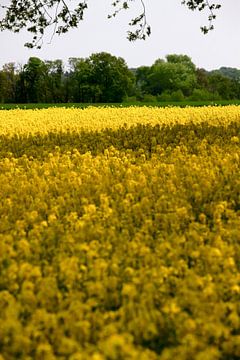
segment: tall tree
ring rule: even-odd
[[[140,88],[142,93],[149,93],[150,91],[150,81],[149,77],[151,73],[151,67],[149,66],[142,66],[136,69],[136,82],[138,87]]]
[[[91,84],[92,74],[91,76],[92,71],[92,67],[88,59],[78,58],[70,58],[69,60],[70,70],[70,74],[69,78],[70,84],[70,96],[73,102],[92,102],[94,95],[94,90]],[[99,92],[98,90],[96,96]],[[96,88],[95,91],[96,93]]]
[[[3,16],[0,20],[0,30],[10,30],[14,32],[18,32],[25,27],[33,36],[32,41],[24,44],[29,47],[36,47],[40,48],[42,44],[42,40],[46,30],[52,26],[52,34],[62,34],[67,32],[72,28],[76,28],[83,19],[84,13],[88,6],[88,0],[81,1],[77,0],[11,0],[6,4],[0,2],[0,7],[5,10]],[[151,28],[147,21],[146,8],[144,0],[138,0],[142,6],[142,12],[133,18],[129,25],[130,29],[127,36],[130,41],[138,39],[144,39],[151,34]],[[208,18],[209,22],[208,26],[204,26],[201,28],[204,33],[206,33],[213,28],[213,21],[216,16],[216,11],[222,6],[209,0],[181,0],[182,4],[186,6],[191,10],[197,10],[201,11],[207,9],[209,13]],[[108,18],[115,17],[121,10],[126,10],[131,6],[132,0],[114,0],[112,4],[114,8],[113,13]]]
[[[210,74],[208,78],[209,86],[209,90],[214,93],[218,93],[222,99],[228,100],[229,99],[234,98],[233,89],[233,81],[227,77],[218,72],[214,72]]]
[[[197,83],[197,87],[201,89],[208,89],[209,87],[208,71],[202,68],[198,68],[196,71]]]
[[[117,57],[105,52],[101,52],[90,56],[89,60],[92,67],[91,80],[92,85],[96,86],[99,91],[98,101],[102,102],[121,102],[131,89],[134,81],[134,76],[128,68],[126,63],[124,59]]]
[[[217,71],[223,75],[229,78],[238,82],[240,82],[240,70],[236,68],[228,67],[222,67],[218,70],[215,71]]]
[[[134,75],[128,68],[126,62],[121,58],[117,57],[105,52],[93,54],[88,58],[84,59],[80,58],[69,58],[71,92],[72,100],[76,102],[121,102],[126,95],[130,92],[134,82]]]
[[[185,96],[190,95],[192,91],[196,84],[196,75],[195,66],[189,57],[185,55],[177,55],[173,54],[166,57],[167,61],[160,59],[156,60],[150,70],[149,74],[147,78],[148,84],[147,90],[154,95],[160,94],[164,91],[168,90],[171,92],[181,90]]]
[[[24,67],[24,75],[27,97],[27,102],[33,103],[38,102],[45,102],[47,97],[46,77],[47,73],[47,68],[45,63],[40,59],[36,57],[30,57],[27,64]]]
[[[19,68],[19,71],[16,83],[15,101],[18,103],[26,103],[27,101],[27,92],[25,75],[24,70],[24,66],[21,66],[20,70]]]
[[[57,60],[51,61],[45,61],[46,71],[47,73],[45,87],[47,86],[47,94],[48,102],[52,102],[56,103],[63,102],[64,98],[63,80],[64,72],[63,65],[63,61],[58,59]]]
[[[4,65],[1,72],[0,73],[0,101],[9,103],[11,102],[15,102],[16,85],[17,77],[16,71],[16,67],[15,63],[9,63]]]
[[[166,56],[167,62],[170,63],[177,64],[181,64],[185,66],[189,71],[190,72],[194,72],[196,71],[196,67],[194,63],[192,61],[190,57],[186,55],[170,54]]]

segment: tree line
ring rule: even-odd
[[[240,99],[240,69],[223,67],[217,70],[207,71],[196,67],[191,58],[185,55],[168,54],[165,59],[158,59],[150,66],[143,66],[133,69],[129,69],[124,59],[105,52],[93,54],[87,58],[69,58],[67,68],[61,59],[44,61],[36,57],[30,57],[27,63],[20,66],[13,63],[5,64],[0,71],[0,103],[66,103],[70,102],[81,103],[105,103],[129,101],[180,101],[185,99],[194,101],[203,100],[221,100]]]

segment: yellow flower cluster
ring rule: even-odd
[[[40,133],[41,134],[47,134],[50,132],[55,132],[59,133],[73,131],[79,131],[84,129],[88,131],[99,131],[107,128],[116,129],[123,126],[128,127],[138,124],[164,125],[179,124],[187,124],[191,123],[198,124],[207,122],[210,125],[219,125],[226,126],[230,123],[235,121],[239,122],[240,114],[240,107],[233,105],[222,107],[201,107],[197,108],[189,107],[184,108],[172,107],[167,108],[149,107],[145,106],[141,107],[129,107],[125,108],[107,107],[103,108],[99,107],[89,107],[84,109],[72,108],[51,108],[39,110],[1,110],[0,123],[0,135],[5,135],[12,136],[13,134],[24,135]]]
[[[26,111],[18,110],[0,113],[0,360],[173,360],[227,360],[240,358],[240,141],[240,107],[177,109],[133,108],[127,109],[103,108]]]

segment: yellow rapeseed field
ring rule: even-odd
[[[240,106],[197,108],[108,108],[25,110],[0,111],[0,360],[219,360],[240,360]]]
[[[192,108],[194,107],[181,108],[173,107],[165,108],[149,107],[145,106],[143,107],[132,107],[124,108],[108,107],[104,108],[90,107],[84,109],[70,108],[51,108],[39,110],[1,110],[0,123],[0,134],[12,136],[14,134],[24,135],[40,133],[41,134],[46,134],[50,132],[62,132],[88,130],[93,131],[99,131],[107,128],[116,129],[123,126],[130,127],[139,124],[155,126],[153,125],[189,124],[193,122],[194,124],[207,123],[215,126],[220,125],[227,126],[230,122],[240,122],[240,106]]]

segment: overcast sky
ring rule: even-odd
[[[240,68],[240,23],[239,19],[240,9],[240,0],[219,0],[223,8],[218,12],[218,16],[215,22],[215,30],[207,35],[203,35],[200,30],[200,25],[207,25],[207,13],[190,12],[185,6],[181,5],[181,0],[145,0],[148,20],[152,28],[152,36],[145,41],[139,41],[131,43],[125,38],[129,20],[141,10],[139,6],[141,0],[134,0],[132,10],[123,13],[114,19],[108,20],[107,16],[111,11],[111,4],[113,0],[89,0],[89,8],[85,15],[85,19],[79,27],[60,37],[55,35],[50,45],[49,41],[51,34],[45,38],[44,44],[41,50],[30,50],[24,47],[24,42],[29,41],[31,37],[25,32],[14,34],[5,31],[0,33],[0,66],[8,62],[25,63],[30,56],[37,56],[44,60],[59,59],[66,61],[70,57],[87,57],[92,53],[105,51],[124,58],[130,67],[137,67],[143,65],[150,65],[158,58],[163,58],[168,54],[188,54],[197,66],[210,70],[223,66],[227,66]]]

